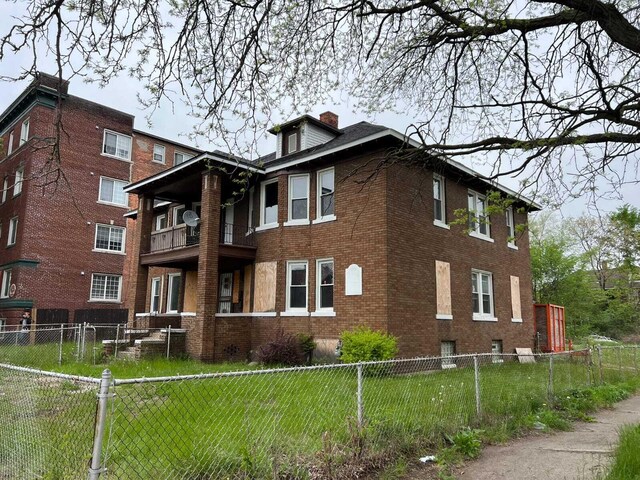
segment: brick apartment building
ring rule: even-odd
[[[0,116],[0,136],[3,146],[0,158],[0,328],[17,324],[24,309],[33,309],[39,323],[126,319],[125,299],[126,285],[123,277],[128,251],[125,213],[137,204],[129,205],[128,197],[123,190],[126,184],[159,172],[200,152],[135,130],[133,116],[69,94],[67,81],[59,86],[56,78],[41,73]],[[47,162],[51,154],[50,139],[53,135],[58,93],[62,99],[61,108],[64,130],[60,147],[62,175],[47,170]]]
[[[364,122],[339,129],[338,117],[328,111],[318,119],[306,115],[273,129],[275,152],[254,162],[239,160],[218,152],[204,153],[172,168],[129,185],[124,191],[139,197],[139,208],[128,215],[135,220],[128,299],[131,325],[144,326],[179,326],[186,329],[188,354],[207,361],[242,359],[281,330],[313,334],[321,349],[332,351],[341,332],[363,324],[398,336],[401,356],[480,352],[511,352],[516,347],[533,347],[534,330],[528,234],[517,234],[514,226],[527,223],[526,212],[540,207],[503,187],[486,182],[464,166],[450,160],[432,159],[431,167],[389,165],[377,168],[391,150],[411,142],[394,130]],[[486,194],[492,189],[517,199],[505,214],[486,216]],[[457,209],[471,210],[470,226],[452,224]],[[184,224],[184,210],[192,210],[200,220]]]

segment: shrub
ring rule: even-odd
[[[354,330],[343,332],[341,336],[341,360],[346,363],[389,360],[394,359],[398,351],[396,337],[364,327],[359,327]]]
[[[259,347],[257,353],[258,360],[262,363],[268,365],[281,365],[290,366],[301,365],[304,363],[305,357],[299,338],[294,335],[285,333],[280,329],[274,339],[266,344]]]

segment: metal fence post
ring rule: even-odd
[[[637,353],[638,348],[638,344],[637,343],[634,347],[634,368],[636,372],[636,375],[638,372]]]
[[[357,424],[359,429],[362,429],[363,425],[363,365],[359,362],[357,365]]]
[[[64,329],[64,324],[60,324],[60,336],[59,353],[58,364],[61,365],[62,363],[63,353],[63,349]]]
[[[549,360],[549,376],[548,395],[548,399],[550,404],[553,400],[554,390],[554,370],[553,366],[554,362],[553,361],[554,355],[550,353]]]
[[[623,346],[618,346],[618,356],[619,372],[622,373],[622,356],[621,354]]]
[[[98,406],[96,420],[91,464],[89,469],[88,480],[95,480],[99,479],[100,475],[104,470],[101,464],[102,456],[101,456],[104,437],[107,421],[107,414],[108,400],[111,396],[109,393],[112,378],[110,370],[105,369],[102,374],[99,393],[98,394]]]
[[[474,364],[474,371],[475,387],[476,409],[477,416],[480,417],[481,415],[481,399],[480,384],[479,367],[478,356],[477,354],[473,356]]]
[[[602,350],[600,345],[598,345],[597,348],[598,354],[599,370],[600,384],[604,383],[603,371],[602,358]]]
[[[118,348],[119,336],[120,324],[117,324],[116,331],[116,336],[114,348],[114,354],[113,358],[116,359],[117,359]]]
[[[76,358],[79,363],[80,359],[81,338],[81,325],[77,325],[74,329],[74,335],[77,336],[73,339],[77,342],[76,349]]]
[[[169,359],[170,357],[170,350],[171,332],[171,325],[168,326],[167,335],[167,343],[166,358]]]

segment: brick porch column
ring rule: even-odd
[[[187,320],[190,327],[187,336],[187,352],[192,356],[205,361],[214,361],[215,325],[215,316],[218,306],[218,265],[221,205],[221,179],[217,174],[207,171],[203,173],[202,182],[201,212],[197,288],[197,299],[196,318]]]
[[[153,206],[154,200],[152,196],[139,195],[137,219],[135,225],[135,230],[132,243],[128,254],[132,256],[131,267],[129,274],[129,283],[127,299],[127,308],[129,309],[128,324],[134,326],[135,314],[144,312],[146,307],[146,298],[147,292],[149,267],[140,265],[140,254],[149,252],[153,222]]]

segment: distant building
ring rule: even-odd
[[[3,147],[0,159],[0,329],[17,325],[24,309],[33,309],[38,323],[63,323],[91,319],[114,321],[126,319],[124,269],[129,247],[125,213],[137,204],[130,205],[124,187],[129,183],[172,167],[175,160],[189,158],[199,151],[135,130],[133,116],[69,94],[67,81],[58,88],[58,78],[41,73],[0,116],[0,135]],[[47,163],[50,157],[50,140],[53,134],[58,92],[62,98],[61,109],[64,130],[60,147],[61,170]]]

